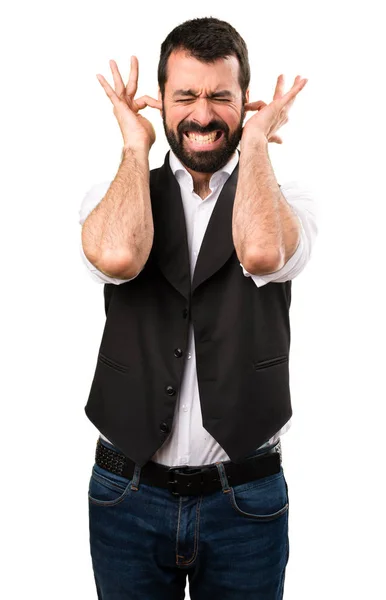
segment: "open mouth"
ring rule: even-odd
[[[188,140],[189,145],[195,149],[211,149],[218,145],[224,136],[224,132],[220,130],[216,130],[206,134],[201,134],[196,132],[186,131],[184,133],[184,137]]]

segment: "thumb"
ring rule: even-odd
[[[259,110],[267,105],[265,102],[261,101],[255,101],[257,102],[253,102],[244,104],[244,109],[247,111],[254,111]]]
[[[274,135],[270,137],[269,136],[268,142],[272,142],[280,144],[284,143],[283,142],[281,138],[278,136]]]
[[[144,95],[139,98],[135,99],[135,102],[139,111],[147,106],[158,109],[158,110],[162,110],[162,102],[151,97],[147,95]]]

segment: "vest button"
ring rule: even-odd
[[[166,387],[165,390],[168,395],[172,396],[176,394],[176,390],[171,386],[170,385]]]
[[[174,351],[174,353],[175,357],[179,358],[180,357],[183,355],[183,351],[179,348],[176,348]]]
[[[187,318],[188,314],[188,310],[186,307],[184,310],[183,308],[182,315],[184,319]]]
[[[160,430],[165,433],[167,433],[169,431],[169,427],[167,423],[165,422],[161,422],[160,426]]]

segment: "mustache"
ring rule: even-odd
[[[196,133],[205,134],[210,133],[214,131],[220,130],[227,134],[229,133],[229,127],[223,122],[217,120],[213,120],[207,125],[205,127],[201,126],[197,123],[186,121],[183,122],[178,125],[177,130],[181,137],[185,131],[198,132]]]

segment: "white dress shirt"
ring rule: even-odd
[[[224,450],[202,425],[202,417],[196,369],[196,362],[193,327],[190,323],[188,348],[181,385],[177,398],[172,430],[168,438],[153,456],[151,460],[169,466],[192,465],[197,466],[231,459]],[[175,155],[170,150],[170,167],[180,186],[182,202],[185,215],[192,278],[200,247],[211,215],[224,184],[238,163],[239,156],[237,151],[224,167],[212,175],[209,185],[210,193],[204,200],[194,192],[192,177]],[[281,185],[281,191],[299,219],[301,230],[300,242],[296,251],[286,264],[278,271],[265,275],[253,275],[247,272],[240,263],[244,276],[251,277],[256,286],[260,287],[270,282],[282,282],[293,279],[303,270],[309,259],[317,232],[317,209],[315,201],[309,191],[300,188],[295,181]],[[82,226],[90,211],[102,200],[110,186],[110,181],[94,185],[85,195],[79,213],[79,221]],[[131,280],[126,280],[109,277],[97,269],[87,258],[80,243],[81,256],[93,279],[101,283],[112,283],[118,285]],[[291,419],[265,443],[260,448],[274,444],[290,428]],[[100,437],[110,442],[101,432]]]

